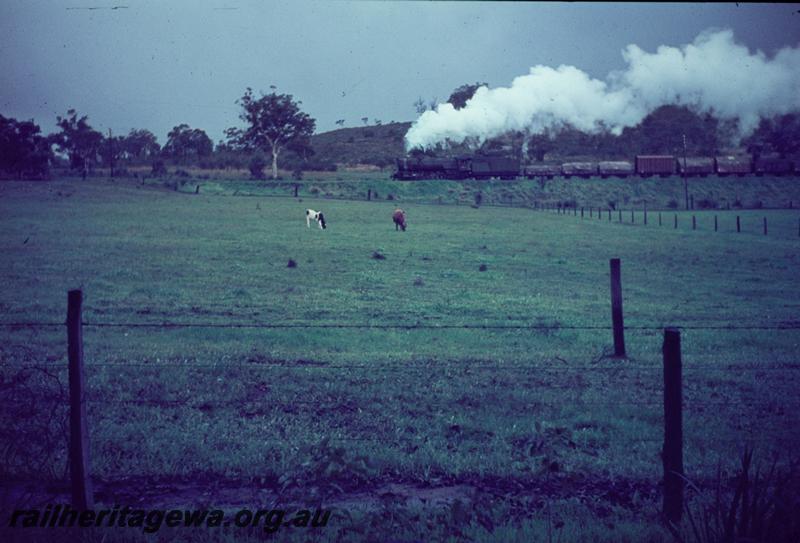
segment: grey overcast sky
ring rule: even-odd
[[[240,125],[236,101],[248,87],[269,93],[273,84],[279,92],[292,94],[317,122],[317,133],[333,129],[337,119],[345,119],[345,126],[360,126],[362,116],[387,122],[414,120],[417,116],[413,104],[417,98],[446,100],[452,90],[462,84],[483,80],[493,86],[505,86],[535,65],[573,65],[598,79],[626,66],[620,51],[631,42],[652,53],[659,46],[689,44],[703,29],[732,28],[737,42],[771,56],[777,49],[800,44],[800,4],[743,4],[573,3],[276,1],[2,0],[0,4],[0,115],[38,122],[46,134],[55,131],[55,118],[73,107],[99,130],[123,134],[134,128],[150,129],[164,145],[168,130],[181,123],[205,130],[216,144],[227,127]]]

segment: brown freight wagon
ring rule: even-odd
[[[685,173],[688,177],[697,176],[706,177],[706,176],[714,173],[714,159],[709,157],[689,157],[685,158],[677,158],[678,173],[684,174],[684,159],[685,161]]]
[[[715,158],[716,168],[716,173],[722,177],[729,175],[737,175],[741,177],[752,172],[752,164],[749,156],[719,156]]]
[[[636,165],[636,173],[642,176],[647,177],[654,175],[658,175],[665,177],[675,173],[675,157],[671,155],[637,155],[635,159]]]

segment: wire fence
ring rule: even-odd
[[[189,412],[220,413],[224,420],[268,419],[277,412],[287,420],[337,415],[324,424],[311,425],[305,437],[282,435],[274,444],[305,443],[323,437],[337,443],[406,451],[423,444],[457,450],[462,442],[474,448],[489,447],[499,439],[512,449],[531,445],[508,442],[516,438],[489,430],[466,429],[447,416],[471,417],[477,412],[489,412],[494,416],[525,417],[531,414],[577,412],[611,414],[617,417],[659,415],[666,406],[657,380],[664,368],[660,363],[645,363],[635,357],[615,357],[606,349],[590,362],[566,359],[551,351],[526,351],[523,359],[503,362],[490,355],[445,362],[418,360],[373,363],[294,359],[276,360],[266,356],[210,362],[188,359],[184,361],[90,360],[80,365],[86,369],[131,370],[137,374],[137,387],[87,389],[80,403],[99,421],[110,421],[133,409],[157,410],[159,420],[171,420]],[[13,371],[0,376],[0,404],[14,407],[15,420],[0,431],[0,439],[11,444],[0,459],[3,469],[28,473],[52,468],[54,455],[67,447],[70,394],[61,379],[68,370],[62,357],[44,363],[3,361],[0,367]],[[750,440],[773,436],[776,446],[782,439],[780,420],[763,425],[763,414],[796,412],[800,407],[800,397],[775,398],[730,388],[726,376],[741,377],[757,371],[783,381],[800,380],[800,360],[755,363],[735,355],[734,360],[685,367],[686,377],[715,375],[721,386],[710,392],[699,386],[687,385],[680,406],[693,417],[712,412],[716,420],[745,411],[761,416],[761,426],[711,435],[696,432],[686,436],[692,458],[702,458],[705,450],[738,447]],[[12,332],[28,328],[66,328],[69,334],[82,329],[302,329],[385,330],[560,331],[612,332],[615,326],[574,324],[406,323],[384,324],[362,323],[291,322],[82,321],[25,320],[0,322],[0,327]],[[800,330],[800,320],[759,323],[687,324],[672,329],[768,332]],[[404,406],[403,416],[437,422],[431,429],[385,431],[386,418],[398,406]],[[247,383],[251,372],[299,371],[319,380],[306,382],[307,391],[286,380]],[[623,437],[628,447],[659,445],[666,441],[651,425],[641,433],[628,429]],[[229,371],[245,388],[222,388],[203,380],[198,371]],[[187,373],[192,385],[184,391],[170,390],[170,379],[159,372],[166,368]],[[625,326],[623,331],[664,331],[660,325]],[[624,390],[621,374],[648,376],[629,380],[634,389]],[[369,388],[380,380],[385,385],[397,384],[393,393],[384,393],[391,388]],[[340,389],[327,391],[322,382],[335,382]],[[565,446],[577,448],[570,429]],[[141,383],[161,383],[150,393]],[[158,382],[141,370],[154,369]],[[561,447],[560,436],[548,447]],[[455,385],[446,388],[437,384],[445,381]],[[370,379],[358,381],[359,371]],[[468,432],[479,432],[480,440]]]

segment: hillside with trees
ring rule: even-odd
[[[405,155],[404,137],[412,122],[368,123],[368,118],[361,119],[365,125],[312,134],[315,121],[300,110],[290,95],[272,93],[258,98],[246,93],[242,100],[244,128],[229,128],[227,141],[221,141],[215,146],[203,130],[180,123],[172,129],[162,148],[154,134],[145,129],[133,129],[126,135],[104,134],[92,128],[88,117],[70,109],[66,116],[57,118],[58,132],[44,136],[34,121],[20,121],[0,115],[0,175],[5,178],[47,178],[52,168],[79,175],[90,175],[100,169],[111,176],[132,174],[157,176],[188,169],[249,171],[250,178],[263,179],[268,168],[272,177],[302,177],[304,171],[334,171],[338,168],[371,167],[391,170],[395,159]],[[682,106],[666,105],[653,111],[634,127],[625,128],[619,136],[606,132],[587,134],[568,126],[535,135],[518,132],[483,142],[477,149],[464,144],[426,151],[428,155],[453,156],[474,153],[513,156],[527,162],[557,162],[567,160],[631,159],[639,154],[683,154],[685,134],[687,156],[702,156],[739,153],[797,158],[800,153],[800,115],[793,113],[762,121],[751,135],[740,141],[735,140],[736,126],[722,122],[709,114],[697,114]],[[461,108],[481,83],[456,88],[448,101]]]

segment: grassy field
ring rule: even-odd
[[[673,210],[684,209],[684,180],[677,176],[662,178],[607,178],[535,180],[522,179],[489,183],[474,180],[396,181],[391,179],[391,168],[380,171],[308,172],[302,180],[293,180],[287,175],[283,181],[254,181],[233,173],[218,172],[219,176],[209,178],[208,174],[199,174],[193,178],[147,179],[146,184],[171,187],[183,192],[219,195],[293,196],[296,185],[300,198],[367,199],[369,190],[373,200],[472,205],[479,192],[483,204],[533,207],[541,204],[616,209],[642,209],[646,205],[649,209]],[[695,178],[687,180],[688,192],[697,209],[751,209],[772,208],[779,209],[800,207],[800,179],[796,177],[748,176]]]
[[[800,444],[796,415],[800,383],[799,210],[697,211],[699,230],[691,229],[691,212],[680,212],[678,230],[667,212],[659,228],[656,215],[603,219],[518,208],[422,205],[459,188],[449,182],[395,185],[418,194],[386,202],[387,180],[376,180],[380,201],[342,201],[301,193],[301,199],[234,195],[226,184],[215,194],[209,181],[197,195],[152,185],[104,181],[0,184],[1,310],[3,323],[61,323],[66,315],[66,290],[83,288],[92,471],[103,503],[140,498],[150,505],[220,503],[220,485],[240,489],[232,504],[267,496],[371,511],[322,534],[330,540],[371,537],[359,529],[404,541],[453,537],[489,541],[552,539],[555,524],[561,541],[669,541],[659,522],[662,430],[662,327],[683,326],[685,470],[702,489],[720,466],[731,474],[743,445],[755,446],[757,459],[788,464]],[[2,457],[0,480],[63,482],[66,462],[63,398],[67,381],[64,326],[0,325]],[[621,258],[628,359],[609,358],[611,344],[608,259]],[[304,208],[324,210],[329,229],[305,228]],[[408,212],[409,231],[396,233],[389,217],[398,204]],[[432,487],[443,491],[444,510],[420,501]],[[184,489],[186,481],[199,482],[205,491]],[[760,231],[763,216],[769,217],[769,236]],[[720,233],[713,233],[713,213],[720,216]],[[748,227],[735,233],[736,214]]]

